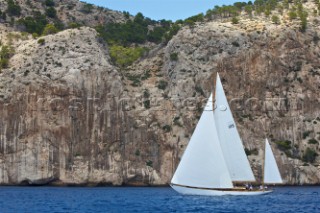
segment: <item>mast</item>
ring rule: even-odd
[[[212,94],[212,111],[216,110],[215,109],[215,105],[214,107],[215,103],[215,99],[216,95],[215,89],[216,91],[216,82],[217,84],[216,80],[217,76],[217,72],[215,72],[215,74],[214,72],[212,76],[213,78]]]
[[[263,191],[265,191],[265,187],[264,180],[265,176],[264,178],[265,174],[265,162],[266,158],[265,160],[266,156],[266,141],[264,144],[263,152],[264,150],[263,155],[262,170],[262,183]]]

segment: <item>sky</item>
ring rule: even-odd
[[[205,13],[208,9],[212,9],[216,5],[230,5],[237,1],[247,1],[245,0],[81,0],[83,1],[108,8],[113,10],[124,11],[128,11],[132,15],[136,15],[139,11],[146,17],[148,17],[154,20],[158,20],[165,19],[175,21],[179,19],[184,19],[197,14],[201,13]]]

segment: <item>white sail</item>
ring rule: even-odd
[[[278,167],[268,140],[266,138],[265,145],[265,153],[264,172],[264,183],[274,184],[275,183],[282,183],[282,180]]]
[[[223,153],[229,172],[232,181],[255,181],[253,173],[246,155],[244,150],[243,145],[237,130],[236,123],[235,123],[225,95],[221,81],[219,75],[217,74],[215,99],[215,104],[214,117],[216,124],[219,139]]]
[[[212,108],[212,95],[211,95],[204,110],[188,145],[185,151],[178,167],[170,183],[181,185],[204,188],[232,188],[233,186],[222,152],[216,130]]]

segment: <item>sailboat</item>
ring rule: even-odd
[[[217,72],[215,92],[214,97],[215,101],[213,103],[213,93],[209,98],[198,123],[191,138],[171,181],[170,186],[176,191],[182,194],[193,195],[206,195],[210,196],[229,195],[259,195],[272,192],[263,188],[262,190],[254,189],[250,190],[243,187],[235,187],[236,183],[244,183],[255,182],[255,178],[246,155],[235,123],[218,73]],[[264,165],[264,183],[282,183],[282,181],[277,165],[270,146],[266,138]]]

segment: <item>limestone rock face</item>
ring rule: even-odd
[[[57,180],[67,183],[99,182],[117,179],[121,184],[121,178],[115,178],[113,172],[121,169],[113,163],[121,160],[120,150],[115,147],[113,154],[107,152],[117,140],[117,132],[118,124],[122,116],[116,113],[109,113],[108,109],[114,107],[107,97],[111,93],[118,96],[123,90],[120,76],[115,68],[110,65],[107,53],[101,44],[97,42],[95,31],[89,28],[82,28],[78,30],[68,30],[55,35],[45,37],[45,44],[38,44],[36,40],[22,42],[16,50],[16,54],[11,60],[11,68],[1,78],[3,83],[1,92],[3,97],[1,101],[1,158],[1,183],[20,183],[26,181],[34,183]],[[105,144],[110,140],[111,144]]]
[[[17,40],[15,44],[15,54],[10,60],[9,69],[2,70],[0,90],[0,110],[1,114],[0,123],[0,151],[0,184],[82,184],[86,185],[109,184],[115,185],[128,184],[134,185],[165,184],[170,180],[174,167],[172,159],[175,152],[170,141],[166,139],[171,133],[162,129],[162,123],[167,123],[165,113],[153,114],[152,110],[146,110],[143,104],[143,90],[129,91],[126,87],[129,81],[124,78],[122,71],[111,64],[106,44],[100,43],[95,30],[87,27],[67,30],[54,35],[42,37],[43,43],[35,39],[23,40]],[[148,79],[150,88],[153,88],[155,77]],[[157,55],[153,60],[158,64],[162,61]]]
[[[14,56],[10,59],[8,68],[0,71],[0,184],[108,184],[155,185],[168,184],[201,114],[202,108],[214,85],[213,75],[219,73],[243,142],[246,148],[252,152],[249,158],[258,180],[260,180],[264,138],[269,137],[284,180],[289,184],[318,184],[320,180],[319,155],[313,164],[302,161],[308,147],[319,154],[320,121],[319,98],[320,84],[318,30],[316,26],[310,25],[306,33],[301,33],[295,25],[275,25],[265,21],[241,20],[240,24],[210,22],[182,28],[176,36],[166,45],[154,47],[149,53],[126,69],[120,69],[113,64],[109,56],[107,45],[100,41],[95,30],[88,27],[66,30],[54,35],[41,37],[44,42],[31,38],[31,36],[10,41],[15,50]],[[7,34],[15,30],[1,25],[1,37],[4,43],[9,42]],[[276,145],[280,141],[290,141],[289,148]]]

